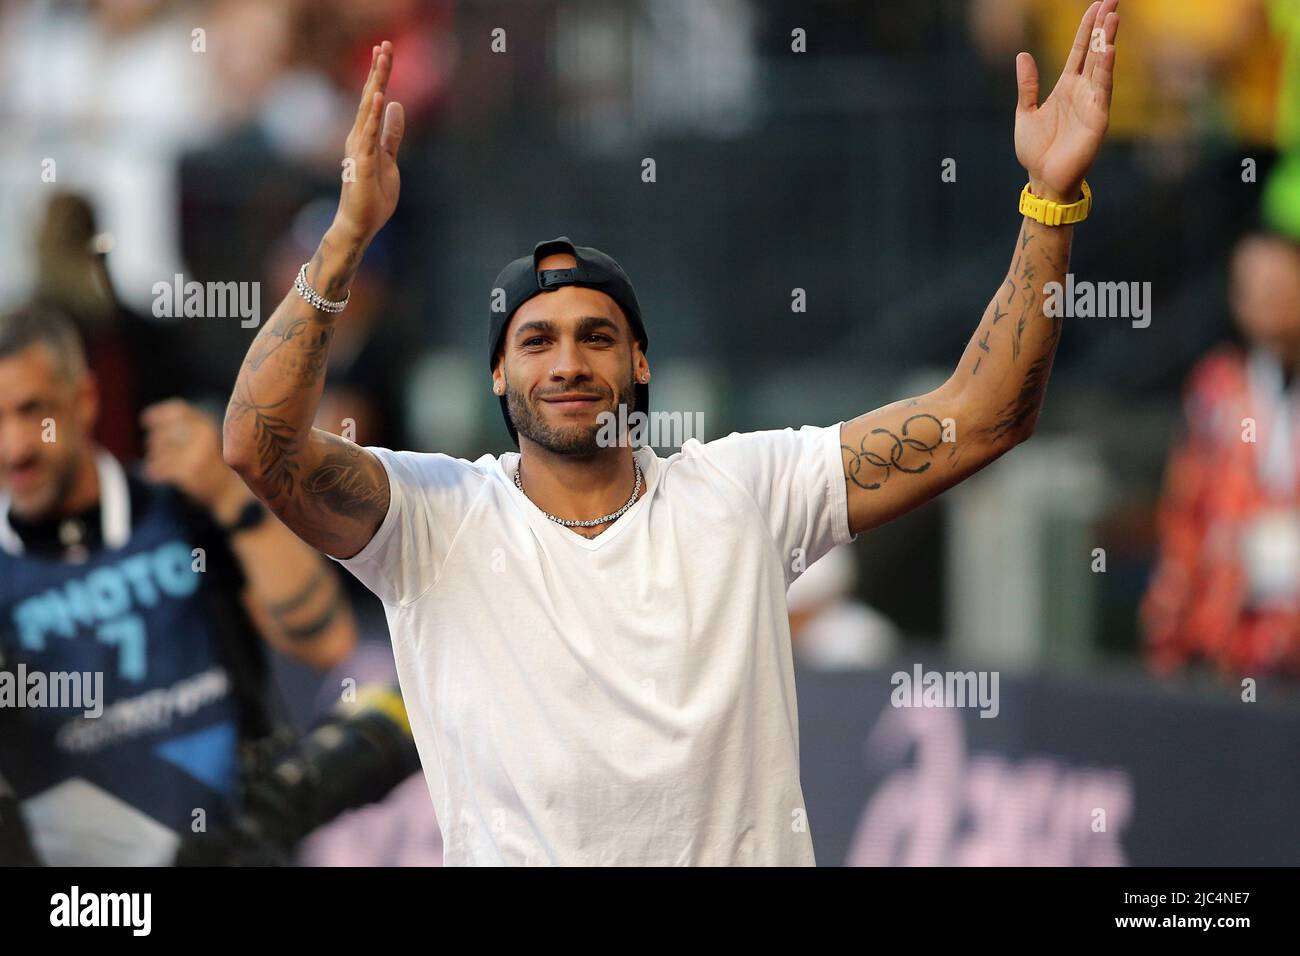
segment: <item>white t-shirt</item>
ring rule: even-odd
[[[650,447],[635,450],[647,484],[638,503],[593,540],[551,522],[513,483],[518,452],[468,461],[443,455],[372,448],[389,474],[392,504],[374,537],[358,555],[341,562],[385,604],[401,689],[444,840],[445,864],[678,865],[813,865],[815,860],[799,777],[798,725],[786,591],[793,578],[833,547],[851,541],[838,425],[734,434],[708,443],[691,440],[677,454],[660,459]]]

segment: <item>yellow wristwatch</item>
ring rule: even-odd
[[[1051,226],[1074,224],[1085,220],[1089,214],[1092,203],[1092,192],[1084,179],[1081,186],[1082,198],[1075,202],[1066,204],[1035,196],[1030,191],[1029,183],[1024,188],[1020,196],[1019,211],[1024,215],[1040,223]]]

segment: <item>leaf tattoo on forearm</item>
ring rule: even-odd
[[[263,405],[257,404],[245,387],[242,394],[232,397],[229,412],[231,420],[236,421],[251,412],[254,416],[254,437],[259,463],[273,495],[292,495],[297,464],[294,456],[298,440],[298,431],[282,417],[267,413],[288,401],[287,397],[277,402]]]

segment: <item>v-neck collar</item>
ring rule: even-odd
[[[558,535],[576,545],[592,551],[599,549],[622,533],[625,528],[637,518],[656,486],[659,475],[659,459],[651,447],[635,448],[633,453],[642,470],[643,478],[643,489],[639,498],[631,507],[600,534],[593,538],[589,538],[554,522],[517,487],[514,480],[521,456],[519,452],[504,453],[499,460],[499,469],[511,494],[515,495],[529,522],[537,532],[543,534]]]

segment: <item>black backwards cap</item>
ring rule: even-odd
[[[490,304],[489,368],[494,369],[503,334],[516,310],[535,295],[568,285],[591,288],[606,294],[620,306],[644,353],[648,347],[648,339],[634,290],[625,272],[613,258],[594,248],[574,245],[568,237],[562,236],[555,239],[538,243],[531,255],[518,258],[504,268],[494,281],[492,306],[497,302],[496,289],[504,290],[505,310],[495,312]],[[574,268],[538,270],[537,264],[544,258],[556,253],[568,253],[574,256],[577,264]],[[636,411],[649,411],[649,384],[636,383],[635,388]],[[507,396],[499,398],[506,426],[517,446],[519,436],[509,416]]]

